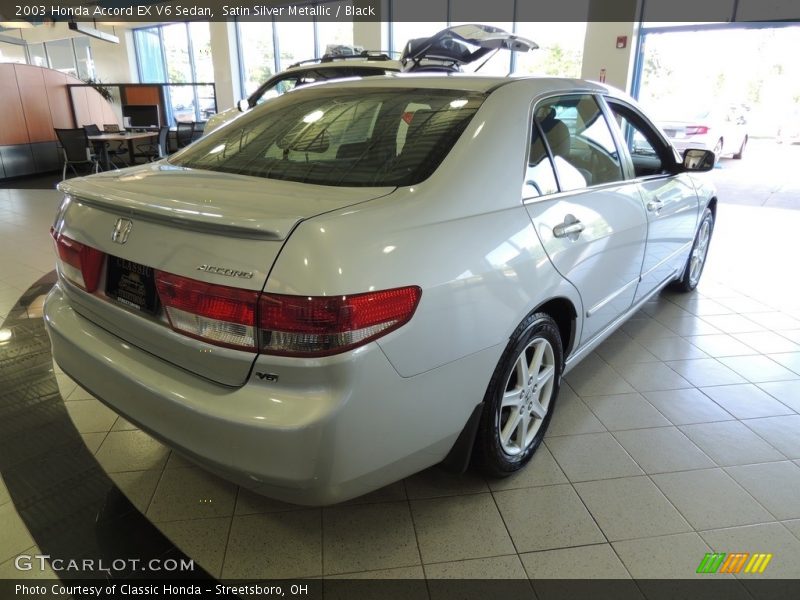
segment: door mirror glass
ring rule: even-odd
[[[684,154],[683,164],[685,171],[705,172],[714,169],[715,157],[713,151],[698,149],[687,149]]]
[[[248,99],[242,99],[237,103],[237,107],[240,112],[246,112],[249,108],[249,103]]]

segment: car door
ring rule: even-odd
[[[619,154],[608,123],[595,97],[590,94],[571,94],[542,100],[534,108],[530,153],[523,190],[524,203],[548,256],[557,270],[578,289],[583,303],[581,345],[594,337],[632,306],[645,249],[647,223],[637,186],[625,180]],[[549,179],[553,170],[558,179]]]
[[[613,98],[607,98],[606,102],[617,125],[627,164],[627,177],[638,186],[648,223],[648,235],[640,282],[637,288],[634,301],[641,299],[663,283],[679,274],[684,266],[691,247],[698,216],[698,198],[693,184],[688,174],[675,174],[677,159],[672,149],[662,138],[642,113],[632,106]]]

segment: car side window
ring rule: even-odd
[[[649,123],[639,114],[630,107],[609,100],[609,106],[620,128],[623,138],[631,157],[635,177],[644,177],[669,173],[672,152]]]
[[[538,128],[534,122],[532,129],[531,140],[523,190],[523,197],[528,198],[551,194],[559,191],[552,162],[548,154]]]
[[[623,180],[622,166],[610,129],[596,100],[590,95],[576,95],[550,99],[538,105],[535,114],[535,119],[544,134],[554,162],[561,191],[567,191]]]

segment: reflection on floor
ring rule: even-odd
[[[105,408],[54,367],[56,379],[68,413],[90,454],[124,493],[136,507],[172,541],[213,575],[227,578],[348,577],[436,578],[455,577],[551,578],[555,577],[692,578],[706,552],[766,552],[774,557],[762,577],[800,578],[800,349],[800,296],[790,262],[797,252],[798,211],[720,205],[720,217],[705,278],[698,292],[690,295],[661,294],[567,376],[548,437],[531,464],[522,473],[503,481],[488,481],[472,472],[458,478],[433,468],[352,502],[323,509],[292,506],[253,495],[192,465]],[[4,272],[0,279],[0,315],[5,316],[18,297],[51,265],[47,228],[56,201],[54,194],[0,193],[0,229]],[[34,545],[17,513],[25,511],[3,491],[0,495],[0,525],[6,534],[0,542],[0,578],[13,575],[13,557]]]
[[[90,449],[91,437],[80,433],[72,421],[74,403],[64,405],[57,380],[65,376],[54,373],[49,341],[43,325],[41,308],[44,297],[55,281],[55,273],[50,273],[31,286],[12,309],[0,327],[0,468],[3,480],[3,503],[0,512],[5,547],[1,556],[5,560],[9,554],[44,555],[63,564],[88,559],[111,570],[97,568],[88,573],[82,569],[66,569],[59,572],[61,578],[119,578],[162,577],[166,574],[151,569],[152,560],[184,562],[188,558],[139,511],[112,481],[95,459]],[[175,573],[181,578],[209,578],[201,568]],[[22,574],[49,578],[55,574],[49,568],[43,573],[36,569]],[[20,576],[5,562],[0,573],[3,577]],[[134,565],[128,559],[134,556],[142,562]]]

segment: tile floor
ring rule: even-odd
[[[141,432],[100,404],[54,367],[67,410],[90,451],[132,502],[178,546],[215,576],[271,578],[332,576],[417,578],[464,577],[691,578],[706,551],[772,552],[775,556],[764,576],[800,578],[800,298],[794,261],[800,211],[723,204],[704,281],[694,295],[660,294],[567,377],[547,438],[528,468],[511,478],[491,482],[472,472],[458,477],[433,468],[354,501],[324,509],[299,507],[259,497],[204,472]],[[28,285],[52,267],[47,231],[57,200],[55,192],[0,190],[0,321]],[[12,558],[34,545],[4,487],[0,484],[0,522],[5,533],[0,542],[0,577],[10,577]]]

